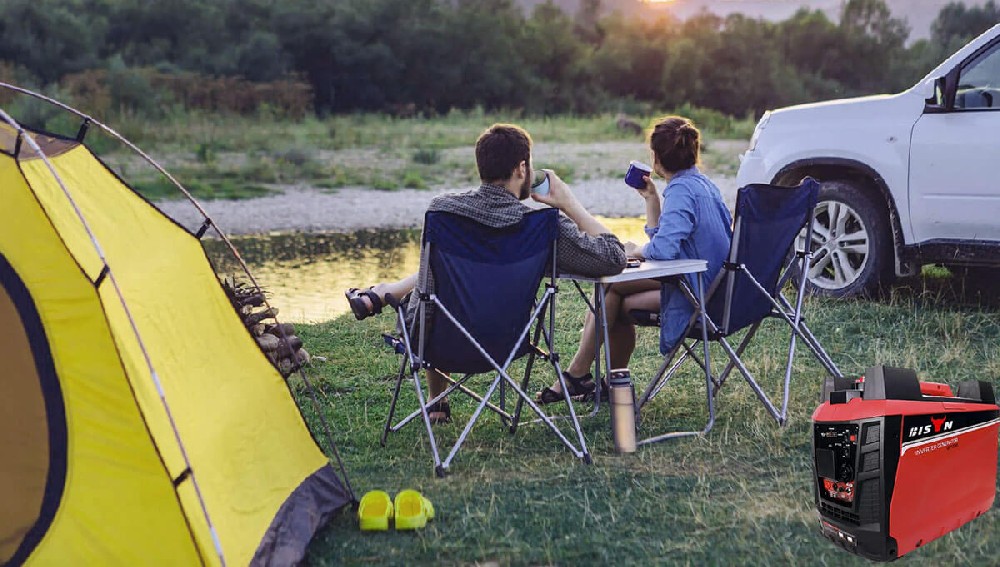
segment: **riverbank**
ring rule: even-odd
[[[473,185],[456,188],[441,187],[428,190],[403,189],[389,192],[360,187],[345,188],[332,192],[304,185],[286,187],[279,193],[251,199],[204,201],[202,206],[224,232],[233,235],[279,232],[307,232],[326,231],[347,232],[364,229],[420,227],[427,205],[435,196],[449,192],[473,189]],[[572,184],[573,189],[583,205],[593,214],[609,217],[636,217],[644,214],[643,202],[619,179],[592,179]],[[172,200],[157,203],[163,211],[186,227],[197,229],[201,222],[201,216],[189,202]],[[725,175],[710,175],[719,187],[728,205],[732,207],[735,201],[736,186],[734,177]]]

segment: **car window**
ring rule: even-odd
[[[961,72],[955,102],[956,109],[1000,109],[1000,43],[998,43],[966,65]]]

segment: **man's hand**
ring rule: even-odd
[[[531,194],[531,198],[536,201],[551,206],[560,210],[569,218],[575,222],[580,230],[588,235],[595,236],[611,232],[588,212],[579,202],[567,184],[563,181],[551,170],[542,169],[548,174],[550,189],[548,195]]]
[[[572,216],[570,213],[575,209],[581,208],[579,203],[569,186],[562,180],[551,170],[547,169],[542,169],[548,176],[550,189],[548,194],[542,195],[532,192],[530,197],[536,201],[558,209]]]
[[[626,256],[630,258],[634,258],[643,259],[643,247],[631,241],[626,241],[628,242],[623,243],[624,249]]]

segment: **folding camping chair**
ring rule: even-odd
[[[707,393],[709,418],[706,428],[699,432],[679,432],[656,436],[642,441],[649,443],[680,436],[708,432],[715,420],[713,399],[734,368],[739,371],[771,416],[782,426],[786,422],[792,366],[797,340],[801,339],[830,375],[842,378],[842,374],[806,324],[802,312],[807,270],[812,258],[811,248],[814,212],[820,183],[807,177],[799,186],[793,188],[759,184],[749,185],[738,190],[733,238],[728,258],[708,290],[708,340],[719,343],[728,356],[729,362]],[[789,325],[791,332],[784,377],[780,412],[740,358],[762,324],[768,318],[781,319]],[[684,361],[690,357],[704,368],[695,351],[703,336],[696,313],[690,319],[685,333],[667,355],[637,403],[640,408],[650,401],[670,380]],[[659,314],[636,311],[629,314],[640,325],[659,324]],[[785,284],[797,274],[798,280],[794,307],[781,292]],[[805,249],[795,251],[785,263],[797,236],[804,230]],[[732,334],[749,328],[735,350],[727,340]],[[673,360],[680,351],[681,357],[673,364]]]
[[[401,335],[394,344],[403,356],[382,438],[383,447],[389,433],[397,431],[419,416],[425,422],[437,475],[442,477],[483,411],[488,409],[498,414],[513,434],[520,418],[521,403],[527,404],[575,456],[589,463],[590,457],[553,346],[558,210],[546,209],[527,213],[518,225],[496,230],[464,217],[443,212],[426,213],[422,247],[436,291],[427,294],[427,281],[419,282],[410,301],[420,301],[413,326],[407,326],[404,305],[390,297],[390,302],[397,312]],[[561,383],[578,445],[571,442],[525,391],[537,356],[550,363]],[[442,461],[428,413],[428,408],[456,390],[477,399],[478,405],[446,458]],[[425,402],[418,373],[430,367],[446,374],[465,374],[461,379],[448,378],[449,386],[440,394]],[[412,377],[419,408],[398,423],[392,424],[403,380],[407,373]],[[497,374],[482,396],[464,386],[472,375],[489,372]],[[519,385],[507,372],[511,362],[528,354],[524,377]],[[509,387],[519,399],[517,412],[513,415],[506,410],[506,391]],[[536,298],[543,276],[548,278],[542,297]],[[499,387],[499,406],[490,402]],[[536,324],[533,340],[527,340],[532,324]],[[541,338],[550,355],[537,346]]]

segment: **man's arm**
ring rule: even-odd
[[[544,196],[532,194],[533,199],[557,208],[561,211],[557,255],[558,269],[563,272],[596,277],[616,274],[624,270],[626,259],[624,248],[618,238],[580,204],[568,186],[551,171],[545,170],[549,174],[550,184],[550,193]]]
[[[546,195],[531,194],[532,199],[560,210],[576,224],[582,232],[592,236],[612,233],[607,228],[583,207],[567,184],[563,181],[551,170],[541,170],[546,172],[549,178],[550,192]]]

